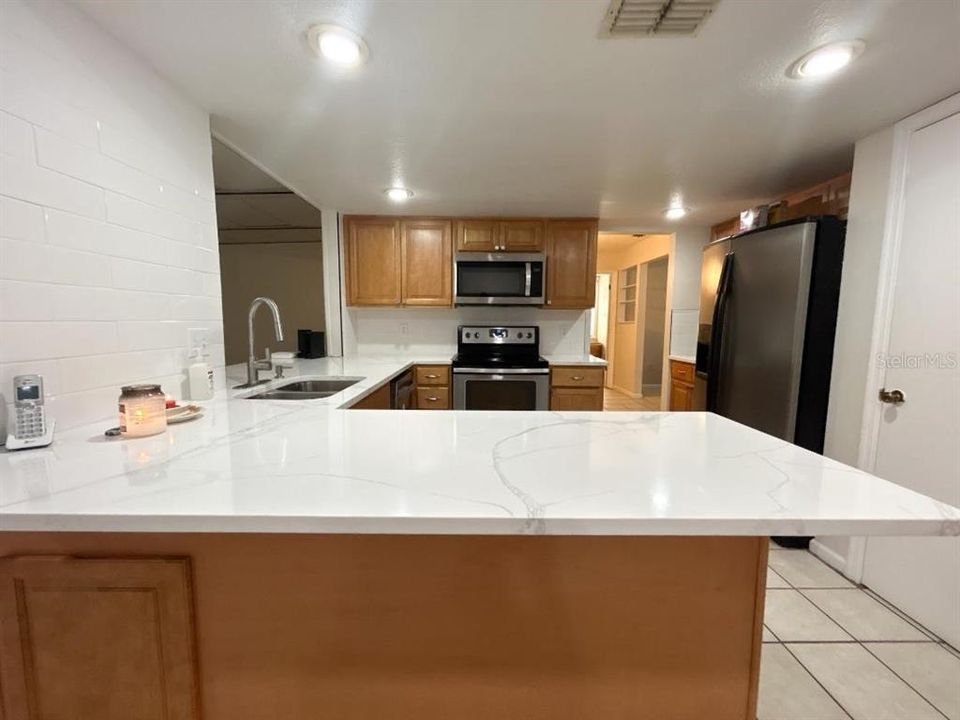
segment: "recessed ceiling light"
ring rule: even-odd
[[[681,196],[678,194],[673,194],[669,206],[663,213],[665,218],[669,220],[677,220],[682,218],[686,215],[688,210],[683,204]]]
[[[397,203],[404,202],[409,199],[412,198],[414,193],[408,189],[400,187],[392,187],[384,190],[384,194],[392,201]]]
[[[368,49],[362,38],[350,31],[335,25],[313,25],[308,30],[308,40],[311,47],[316,54],[323,57],[333,63],[342,66],[354,66],[365,60],[368,54]]]
[[[797,79],[813,79],[825,77],[835,73],[848,65],[862,53],[866,44],[861,40],[849,40],[826,44],[807,53],[792,64],[787,71],[788,76]]]

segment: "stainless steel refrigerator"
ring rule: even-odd
[[[751,231],[712,243],[704,249],[694,397],[695,408],[709,410],[821,454],[823,449],[846,223],[830,216],[798,219]]]

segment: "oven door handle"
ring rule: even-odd
[[[525,284],[524,297],[531,297],[532,277],[532,263],[528,261],[525,264]]]
[[[464,374],[485,375],[494,376],[498,379],[503,379],[507,376],[516,375],[549,375],[549,368],[516,368],[512,369],[476,368],[457,367],[452,369],[454,374]]]

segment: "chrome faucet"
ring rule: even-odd
[[[257,311],[261,305],[266,305],[270,310],[273,317],[275,334],[277,342],[282,342],[284,338],[278,307],[274,300],[264,297],[257,297],[251,303],[248,315],[248,339],[249,351],[247,365],[248,375],[246,384],[237,387],[252,387],[261,383],[259,376],[259,370],[273,370],[273,364],[269,347],[265,348],[265,356],[262,360],[255,357],[254,344],[254,319]]]

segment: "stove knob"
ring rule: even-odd
[[[526,335],[527,338],[530,339],[534,336],[533,335],[531,332],[528,332]]]
[[[475,339],[479,339],[480,335],[480,333],[475,331],[474,336]]]

